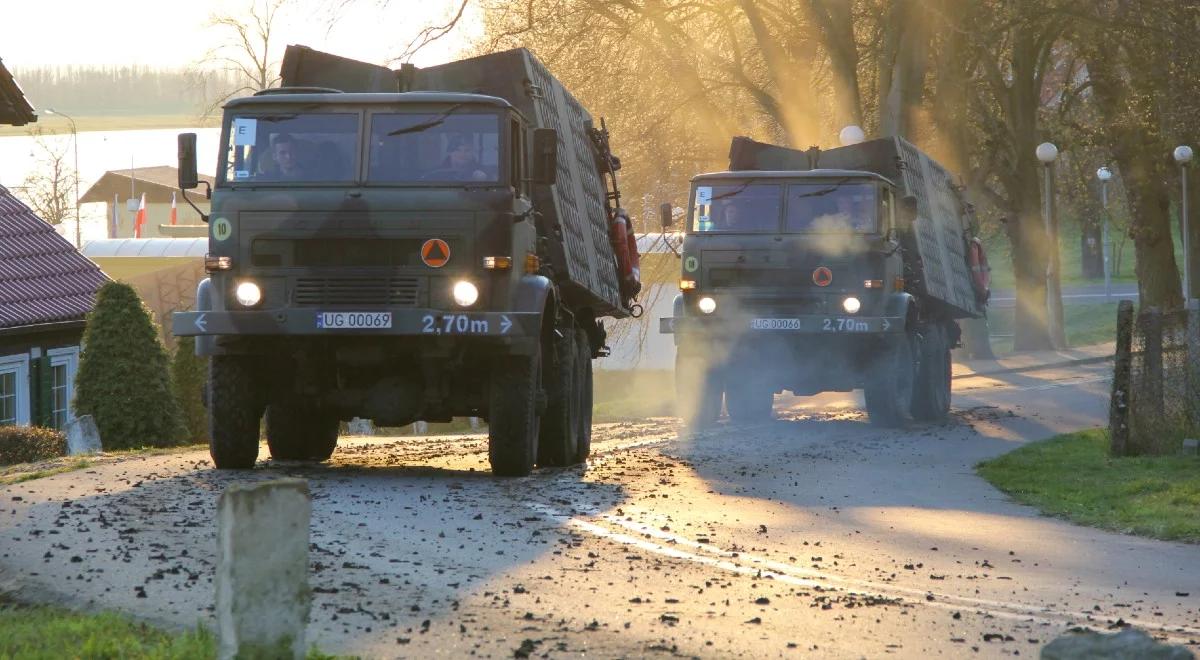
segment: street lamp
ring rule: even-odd
[[[1043,214],[1047,248],[1046,291],[1047,319],[1047,328],[1055,348],[1063,348],[1065,337],[1060,326],[1055,301],[1061,299],[1061,293],[1058,289],[1055,273],[1056,256],[1058,247],[1052,221],[1054,196],[1053,187],[1053,165],[1059,154],[1058,148],[1050,142],[1044,142],[1036,147],[1035,155],[1044,167],[1045,195]]]
[[[46,114],[53,115],[58,115],[67,119],[70,124],[72,133],[74,152],[74,175],[76,228],[75,229],[77,249],[81,248],[81,223],[80,218],[79,185],[78,148],[77,132],[75,123],[72,117],[63,113],[50,108],[45,110]]]
[[[1112,172],[1106,167],[1102,167],[1097,170],[1096,175],[1101,184],[1102,210],[1103,219],[1102,230],[1102,253],[1105,288],[1105,301],[1109,301],[1111,297],[1111,275],[1110,254],[1111,248],[1109,232],[1109,216],[1107,210],[1107,186],[1112,177]]]
[[[1183,292],[1186,307],[1191,307],[1193,298],[1191,284],[1191,264],[1188,207],[1188,184],[1187,169],[1193,157],[1193,152],[1190,146],[1182,145],[1174,149],[1173,156],[1181,171],[1181,186],[1182,190],[1181,207],[1181,223],[1183,250]]]

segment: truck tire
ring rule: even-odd
[[[208,388],[208,417],[210,436],[210,454],[217,469],[252,469],[258,457],[260,423],[265,407],[262,383],[253,358],[240,355],[217,355],[210,358]]]
[[[579,415],[577,416],[578,432],[575,449],[574,464],[584,463],[590,454],[590,445],[592,429],[593,409],[593,370],[591,345],[587,333],[579,327],[575,334],[576,360],[576,372],[580,380],[580,385],[578,389],[579,407]]]
[[[916,366],[913,339],[908,333],[901,337],[891,340],[876,364],[868,373],[868,381],[864,389],[864,396],[869,420],[873,425],[890,428],[904,428],[911,420],[911,414]]]
[[[337,418],[316,408],[311,402],[293,399],[285,402],[273,402],[268,405],[266,415],[266,432],[268,445],[272,458],[279,460],[324,461],[330,458],[337,445],[340,422]]]
[[[921,349],[921,358],[914,386],[912,415],[916,420],[938,422],[945,421],[949,414],[951,395],[951,362],[949,340],[945,327],[939,325],[932,325],[922,334]]]
[[[773,419],[774,391],[768,383],[762,382],[761,376],[745,369],[730,381],[738,383],[736,387],[730,387],[725,394],[725,400],[727,411],[731,420],[738,423],[760,423]]]
[[[720,369],[709,366],[703,358],[677,355],[675,371],[677,410],[685,425],[691,428],[703,428],[713,425],[720,418],[724,386]]]
[[[571,324],[560,328],[543,348],[543,365],[542,380],[547,399],[546,409],[541,417],[539,430],[537,464],[546,467],[563,467],[574,463],[578,443],[580,407],[579,390],[581,384],[576,363],[575,327]]]
[[[537,455],[539,423],[539,400],[545,396],[541,391],[541,351],[540,344],[532,356],[503,356],[493,364],[489,388],[489,460],[495,476],[527,476],[532,472]]]

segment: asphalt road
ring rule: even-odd
[[[310,639],[327,651],[377,657],[479,656],[510,657],[521,648],[535,656],[861,657],[1028,656],[1073,625],[1103,629],[1131,623],[1183,644],[1200,637],[1200,548],[1075,527],[1014,504],[973,474],[972,465],[1031,439],[1103,423],[1109,365],[1097,364],[1001,376],[957,379],[954,416],[949,424],[886,432],[867,425],[852,396],[779,400],[779,421],[681,436],[673,419],[598,426],[595,457],[587,469],[546,470],[524,479],[496,480],[487,471],[483,438],[378,439],[345,442],[327,467],[265,463],[251,474],[210,471],[205,453],[140,457],[0,489],[0,589],[89,609],[116,608],[159,622],[188,627],[211,617],[215,500],[230,483],[290,476],[309,478],[314,500],[311,583],[315,590]]]
[[[1111,285],[1111,290],[1107,298],[1104,283],[1071,285],[1063,288],[1062,295],[1064,304],[1070,305],[1103,303],[1107,301],[1114,302],[1127,299],[1136,301],[1138,297],[1138,291],[1136,283],[1122,282],[1116,282]],[[1011,290],[993,290],[988,305],[994,308],[1010,308],[1015,306],[1015,292]]]

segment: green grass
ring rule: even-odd
[[[28,470],[24,469],[28,464],[6,467],[0,474],[0,487],[33,480],[90,467],[93,463],[87,459],[75,458],[64,464],[54,465],[41,469]]]
[[[1046,514],[1089,526],[1166,540],[1200,542],[1200,458],[1192,456],[1140,457],[1112,459],[1107,456],[1108,435],[1105,430],[1096,429],[1063,435],[1046,441],[1028,444],[1005,455],[977,465],[978,474],[1019,502],[1036,507]]]
[[[1080,238],[1080,231],[1076,222],[1062,228],[1059,236],[1061,281],[1064,286],[1086,283],[1103,282],[1103,278],[1090,279],[1082,277],[1082,248]],[[1011,257],[1011,246],[1007,238],[1000,233],[983,237],[991,269],[991,286],[993,290],[1011,290],[1015,288]],[[1121,247],[1121,273],[1113,272],[1113,282],[1136,282],[1134,270],[1134,250],[1132,240],[1127,239],[1122,246],[1114,234],[1113,239],[1113,267],[1117,266],[1117,249]],[[1182,253],[1181,245],[1176,246],[1181,257]]]
[[[1117,309],[1119,302],[1071,305],[1064,305],[1064,322],[1068,346],[1082,346],[1115,341]],[[996,353],[1012,353],[1013,341],[1012,337],[1015,308],[993,308],[988,311],[989,332],[993,335],[992,346]]]
[[[124,660],[175,659],[186,660],[216,658],[218,641],[212,633],[200,627],[184,633],[170,633],[113,612],[81,613],[54,607],[17,605],[0,601],[0,659],[56,660],[62,658],[120,658]],[[308,660],[331,660],[335,657],[324,654],[314,648],[307,655]]]

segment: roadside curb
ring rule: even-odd
[[[1063,360],[1060,361],[991,370],[969,372],[960,374],[952,375],[952,380],[1029,372],[1046,369],[1080,365],[1092,364],[1113,361],[1114,355],[1105,355]]]

